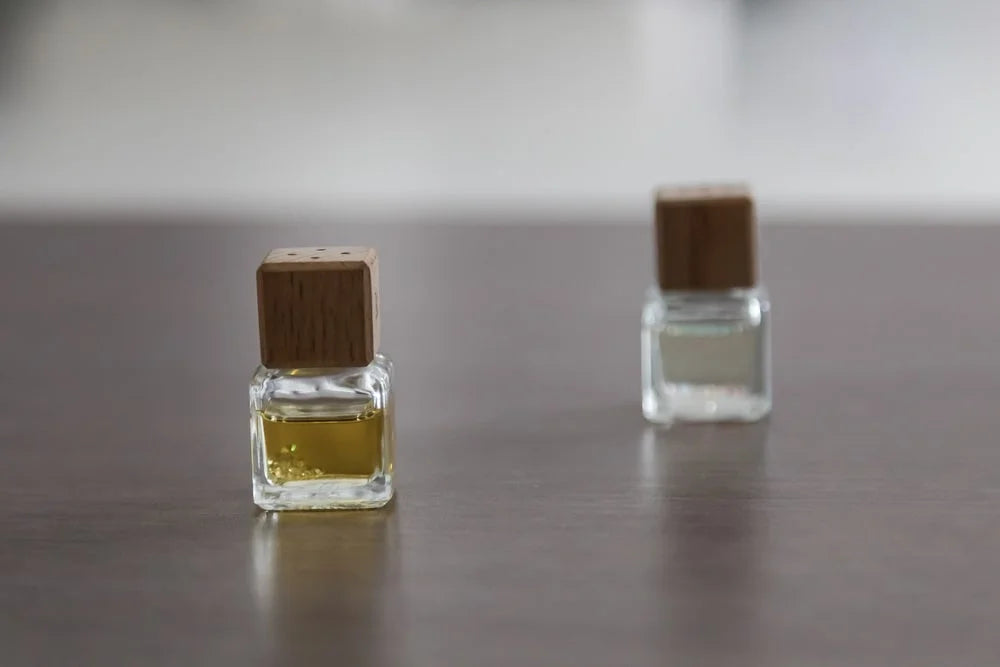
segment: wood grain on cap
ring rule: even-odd
[[[357,367],[372,363],[379,346],[378,265],[376,252],[372,248],[321,246],[272,250],[258,268],[257,275],[261,364],[270,368]]]
[[[756,252],[756,232],[752,197],[744,186],[662,187],[656,193],[655,214],[658,284],[663,290],[721,290],[754,286],[757,281]]]

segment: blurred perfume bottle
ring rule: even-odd
[[[644,416],[651,422],[696,421],[756,421],[767,415],[771,408],[770,339],[770,306],[765,289],[757,283],[756,234],[752,197],[744,187],[722,186],[665,188],[655,194],[655,229],[657,260],[657,284],[648,290],[642,316],[642,404]]]
[[[261,362],[250,383],[253,502],[267,510],[372,508],[385,505],[393,496],[394,439],[391,361],[379,351],[379,304],[377,255],[373,249],[348,247],[274,249],[259,266],[257,277]]]

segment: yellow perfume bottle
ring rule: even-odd
[[[385,505],[393,496],[394,435],[392,405],[392,363],[379,351],[378,282],[377,255],[373,249],[349,247],[281,248],[268,254],[257,273],[261,362],[250,383],[252,474],[254,502],[265,510],[373,508]]]

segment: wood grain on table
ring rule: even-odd
[[[0,226],[0,349],[4,354],[0,387],[0,498],[0,648],[3,664],[342,665],[990,665],[1000,660],[1000,306],[995,288],[1000,229],[976,227],[765,227],[762,242],[763,275],[774,302],[775,411],[768,423],[653,430],[639,411],[639,312],[643,290],[653,279],[651,231],[646,227],[317,225],[310,227],[86,224]],[[387,512],[257,515],[250,502],[246,383],[258,359],[254,271],[268,248],[313,244],[374,245],[381,255],[382,349],[395,359],[398,376],[398,499]]]

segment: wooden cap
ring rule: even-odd
[[[658,282],[662,290],[721,290],[754,286],[757,281],[756,252],[756,235],[752,196],[744,186],[663,187],[656,192],[655,211],[655,229],[657,252]]]
[[[362,367],[372,363],[379,346],[379,301],[377,256],[374,249],[359,247],[328,247],[287,248],[271,250],[257,271],[258,311],[262,365],[272,368]]]

